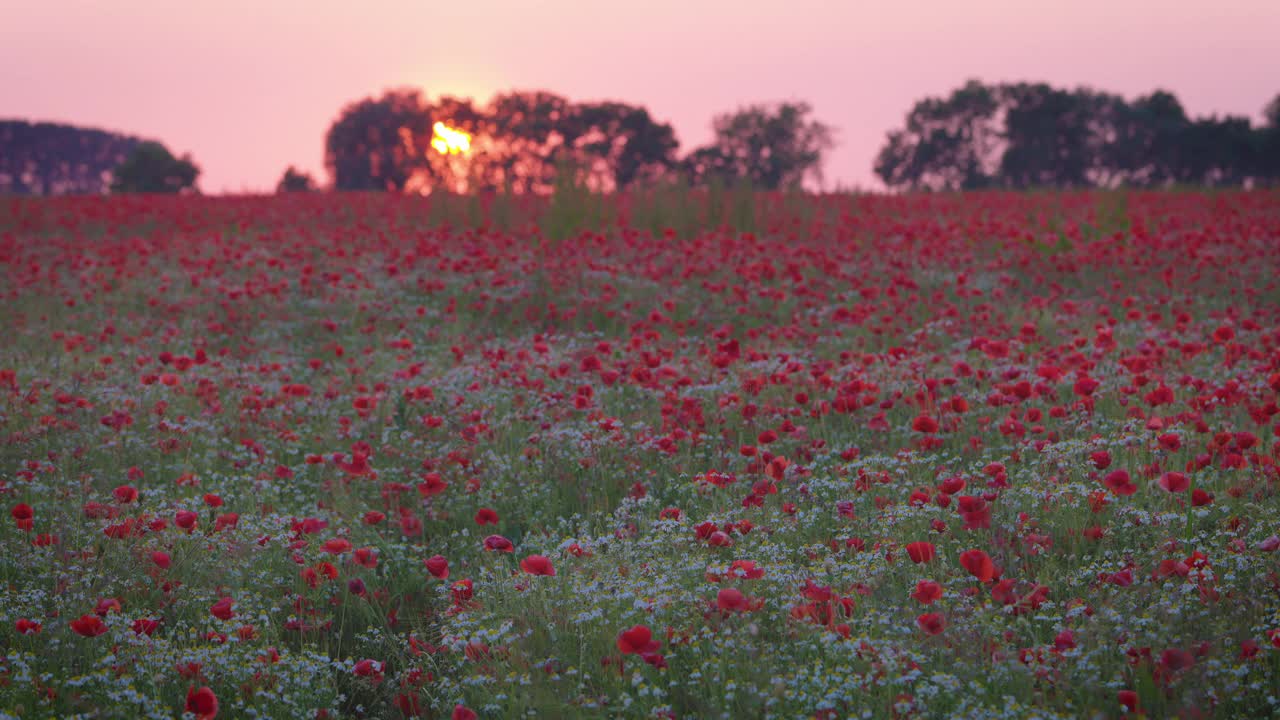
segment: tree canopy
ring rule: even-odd
[[[710,145],[693,150],[683,162],[685,173],[696,184],[715,178],[730,182],[747,181],[754,187],[769,190],[800,187],[807,178],[821,182],[823,154],[834,145],[832,128],[812,117],[812,106],[802,102],[784,102],[772,104],[756,104],[717,116],[713,123],[715,138]]]
[[[426,191],[439,187],[455,191],[504,190],[520,194],[550,191],[558,168],[568,163],[587,175],[588,184],[601,189],[621,189],[643,179],[665,173],[675,165],[676,138],[670,125],[655,121],[644,108],[619,102],[576,103],[547,91],[515,91],[497,95],[480,107],[469,100],[447,97],[428,102],[418,91],[396,90],[346,106],[326,136],[326,164],[338,189],[383,189],[397,191]],[[464,153],[440,152],[432,143],[438,124],[469,137],[469,147]]]
[[[325,165],[333,179],[335,188],[342,190],[403,190],[422,158],[414,157],[413,139],[429,136],[431,123],[427,103],[421,92],[416,90],[391,90],[376,98],[367,98],[347,105],[329,129],[325,139]]]
[[[310,192],[316,190],[316,183],[309,174],[290,165],[285,171],[277,185],[276,192],[279,193],[302,192]]]
[[[1232,116],[1190,119],[1175,95],[1161,89],[1128,102],[1120,96],[1085,88],[1066,90],[1039,83],[987,85],[973,79],[944,98],[926,98],[916,103],[908,114],[903,128],[890,132],[875,162],[874,171],[890,188],[920,190],[965,190],[992,187],[1027,188],[1060,188],[1130,186],[1155,187],[1173,184],[1220,186],[1277,180],[1275,139],[1276,116],[1280,115],[1280,97],[1266,108],[1267,126],[1254,129],[1248,118]]]
[[[138,144],[115,170],[111,188],[112,193],[176,193],[193,190],[200,171],[188,155],[177,158],[160,142],[146,141]]]
[[[114,169],[122,163],[140,142],[139,138],[101,130],[61,124],[7,120],[0,122],[0,194],[40,195],[101,194],[109,190]]]

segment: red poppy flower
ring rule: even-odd
[[[500,535],[495,535],[486,536],[483,542],[486,551],[513,552],[514,548],[510,540]]]
[[[925,605],[929,605],[941,598],[942,594],[942,587],[936,582],[929,580],[922,580],[917,583],[915,591],[911,595],[912,598]]]
[[[1073,386],[1073,390],[1076,395],[1082,397],[1090,397],[1092,394],[1100,385],[1098,381],[1086,376],[1076,380]]]
[[[1187,476],[1178,472],[1171,471],[1163,474],[1158,481],[1159,486],[1167,492],[1172,493],[1178,493],[1183,492],[1189,488],[1190,482]]]
[[[714,547],[729,547],[733,545],[733,541],[727,533],[718,530],[711,533],[707,540],[708,540],[708,544]]]
[[[102,598],[96,603],[94,611],[97,615],[104,617],[113,612],[118,612],[122,610],[122,603],[116,598]]]
[[[29,531],[33,529],[33,523],[34,513],[33,508],[29,505],[24,503],[20,503],[11,508],[11,515],[15,521],[18,528],[25,531]]]
[[[429,573],[434,577],[438,579],[447,579],[449,576],[448,560],[439,554],[425,560],[424,564]]]
[[[546,556],[533,554],[527,557],[520,562],[520,567],[525,573],[533,575],[552,576],[557,574],[550,560]]]
[[[1090,460],[1097,470],[1104,470],[1110,466],[1112,461],[1110,453],[1105,450],[1100,450],[1090,453]]]
[[[926,542],[918,541],[906,544],[906,550],[908,555],[912,561],[918,564],[926,563],[935,559],[936,555],[935,547],[932,543]]]
[[[1176,672],[1190,667],[1194,665],[1195,659],[1191,653],[1185,650],[1177,648],[1173,648],[1164,651],[1161,656],[1159,662],[1162,667],[1171,672]]]
[[[989,528],[991,521],[991,509],[989,503],[981,497],[964,495],[958,498],[957,509],[964,522],[964,529],[971,530]]]
[[[918,626],[928,635],[938,635],[946,628],[946,622],[942,615],[938,613],[926,613],[918,616],[916,621]]]
[[[175,524],[184,530],[189,534],[195,529],[198,519],[197,513],[187,510],[180,510],[175,515]]]
[[[229,620],[235,616],[233,609],[234,600],[229,597],[223,597],[210,607],[210,613],[215,617],[222,620]]]
[[[376,684],[382,680],[384,676],[384,664],[378,661],[370,659],[364,659],[357,662],[353,667],[353,674],[359,677],[367,678]]]
[[[481,526],[488,524],[497,525],[499,522],[499,517],[497,512],[490,508],[482,508],[476,512],[474,518],[475,522]]]
[[[335,555],[349,552],[352,548],[350,541],[344,538],[333,538],[326,541],[321,547],[322,552]]]
[[[112,494],[118,503],[127,504],[135,501],[138,497],[138,492],[136,488],[126,485],[115,487]]]
[[[78,634],[85,637],[95,637],[103,634],[107,632],[109,628],[97,614],[85,614],[79,618],[70,622],[70,626],[73,631]]]
[[[764,570],[757,565],[754,561],[748,560],[736,560],[730,565],[729,572],[731,575],[745,579],[757,579],[762,578],[764,574]]]
[[[478,716],[476,712],[460,704],[456,704],[452,712],[450,720],[477,720]]]
[[[195,715],[198,720],[215,720],[219,707],[217,697],[209,687],[190,688],[186,698],[185,711]]]
[[[1133,495],[1137,490],[1137,486],[1132,483],[1130,475],[1125,469],[1118,469],[1112,471],[1105,476],[1103,480],[1103,484],[1114,493],[1119,496],[1126,496]]]
[[[716,604],[718,609],[725,612],[740,612],[748,609],[749,602],[746,596],[739,590],[732,588],[722,588],[717,595]]]
[[[367,568],[375,568],[378,563],[378,555],[376,549],[369,547],[362,547],[355,550],[353,554],[353,561],[357,564]]]
[[[913,420],[912,429],[917,432],[929,434],[936,433],[939,428],[938,422],[933,418],[926,415],[920,415]]]
[[[620,633],[617,639],[617,647],[624,654],[635,654],[652,653],[660,647],[660,643],[653,640],[651,629],[644,625],[637,625]]]
[[[975,578],[984,583],[989,582],[996,576],[995,566],[987,553],[977,549],[971,549],[961,554],[959,559],[962,566],[972,574]]]
[[[1076,646],[1074,635],[1071,630],[1063,630],[1055,636],[1054,641],[1055,650],[1062,651],[1075,648]]]

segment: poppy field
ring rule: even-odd
[[[694,194],[565,202],[327,194],[234,198],[126,197],[0,200],[0,717],[169,718],[922,718],[1269,717],[1280,709],[1280,192],[870,195]]]

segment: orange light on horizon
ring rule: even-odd
[[[445,155],[462,154],[469,152],[470,148],[471,135],[463,131],[448,126],[438,120],[433,126],[433,136],[431,140],[431,146],[440,153]]]

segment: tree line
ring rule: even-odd
[[[906,116],[905,126],[891,132],[875,160],[874,171],[889,188],[907,190],[968,190],[990,188],[1164,187],[1178,184],[1213,187],[1268,184],[1280,181],[1280,95],[1265,107],[1263,125],[1254,127],[1248,117],[1234,116],[1191,118],[1175,95],[1161,89],[1127,102],[1122,96],[1086,88],[1061,89],[1042,83],[986,84],[974,79],[944,97],[931,97],[918,101]]]
[[[577,102],[548,91],[513,91],[497,94],[485,103],[447,96],[430,101],[419,89],[395,89],[343,106],[324,137],[325,168],[336,190],[547,194],[566,180],[593,191],[611,192],[674,179],[696,186],[715,183],[766,190],[791,189],[820,179],[824,157],[834,144],[833,128],[815,118],[812,106],[803,102],[756,103],[714,117],[712,142],[682,154],[673,128],[638,105],[615,101]],[[901,128],[890,131],[874,162],[874,171],[890,190],[932,191],[990,189],[1263,185],[1280,182],[1280,95],[1266,106],[1260,126],[1241,116],[1190,117],[1176,96],[1160,89],[1132,100],[1090,88],[1062,89],[1042,83],[985,84],[974,79],[945,96],[921,99],[910,109]],[[199,169],[189,155],[176,157],[162,144],[130,136],[58,124],[0,120],[0,194],[53,194],[194,191]],[[290,165],[277,185],[277,192],[316,190],[320,183]],[[465,146],[450,147],[440,134],[465,141]]]
[[[672,125],[654,119],[644,107],[616,101],[576,102],[547,91],[515,91],[498,94],[483,104],[447,96],[431,102],[418,90],[393,90],[346,105],[325,137],[325,164],[336,189],[424,192],[439,188],[455,191],[503,191],[518,194],[550,192],[565,172],[573,172],[585,186],[601,191],[615,191],[680,175],[693,184],[745,182],[762,189],[797,187],[808,178],[819,178],[823,153],[832,146],[832,129],[812,117],[812,108],[802,101],[751,105],[714,118],[714,141],[681,157]],[[439,122],[450,132],[464,132],[470,141],[466,151],[456,153],[434,149]]]
[[[42,195],[103,194],[109,192],[177,192],[194,187],[199,170],[189,156],[176,157],[161,143],[103,130],[55,123],[0,120],[0,195]]]

